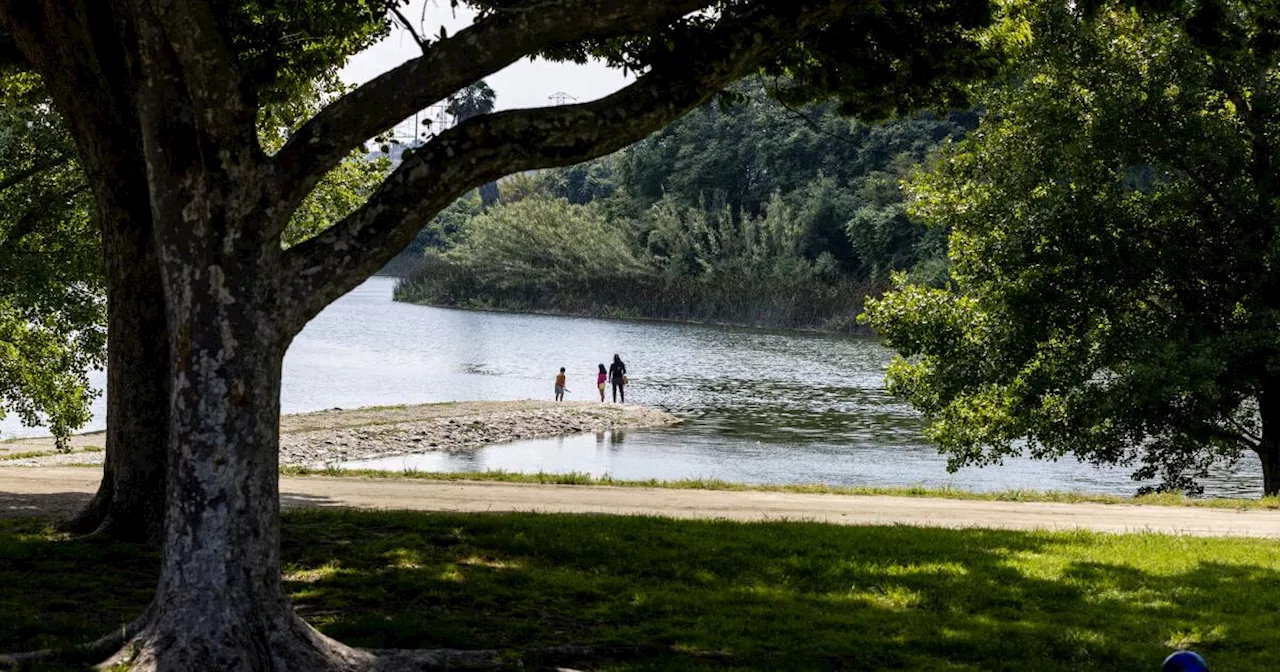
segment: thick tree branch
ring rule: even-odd
[[[0,181],[0,192],[7,190],[36,175],[47,170],[63,165],[71,161],[72,156],[65,154],[55,154],[50,157],[45,157],[38,160],[30,167],[24,170],[8,175]]]
[[[8,231],[0,231],[0,254],[15,248],[26,237],[35,232],[37,225],[45,220],[50,211],[40,206],[29,208]],[[89,185],[85,183],[80,183],[64,191],[46,196],[46,203],[49,199],[56,200],[68,200],[89,190]]]
[[[162,42],[161,53],[167,48],[180,65],[183,83],[199,113],[194,119],[206,139],[213,141],[212,151],[252,152],[260,155],[257,137],[255,105],[245,98],[246,88],[236,59],[211,5],[205,0],[140,0],[136,11],[141,25],[159,31],[151,38]]]
[[[645,137],[700,104],[724,86],[744,76],[808,32],[851,13],[860,1],[797,2],[720,27],[671,60],[671,65],[651,71],[626,88],[606,98],[585,104],[503,112],[475,117],[437,136],[398,168],[364,206],[317,237],[290,249],[285,255],[283,305],[290,307],[284,328],[294,334],[322,308],[363,281],[407,245],[426,218],[472,188],[514,172],[572,164],[611,153]]]
[[[331,104],[303,126],[275,156],[279,182],[274,190],[286,205],[297,205],[325,174],[368,139],[388,129],[418,111],[534,52],[559,43],[640,32],[669,22],[710,4],[711,0],[545,0],[535,12],[497,12],[448,38],[436,42],[420,56],[370,81]]]

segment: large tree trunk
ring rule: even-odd
[[[149,615],[150,625],[139,637],[132,669],[187,670],[300,670],[351,669],[371,658],[321,636],[296,616],[282,588],[279,559],[278,440],[280,376],[287,339],[276,326],[278,284],[272,269],[279,250],[245,258],[216,253],[226,249],[221,243],[201,242],[166,247],[166,257],[204,248],[214,257],[170,265],[166,272],[171,367],[176,376],[170,409],[169,439],[173,457],[169,468],[162,576]],[[223,232],[217,237],[235,238],[235,232]]]
[[[1262,427],[1261,438],[1257,450],[1262,465],[1264,496],[1280,495],[1280,376],[1270,374],[1264,383],[1262,394],[1259,397],[1259,409]]]
[[[161,279],[151,231],[149,203],[146,197],[145,176],[139,174],[141,189],[131,206],[132,212],[100,209],[101,232],[108,279],[108,341],[106,449],[103,478],[98,491],[85,510],[64,526],[69,532],[96,533],[124,541],[159,541],[162,528],[168,431],[169,377],[168,347]]]
[[[168,381],[168,349],[159,268],[154,243],[146,167],[125,46],[119,42],[120,23],[109,3],[44,1],[12,4],[5,19],[15,41],[43,78],[59,111],[66,117],[77,144],[81,164],[96,198],[108,283],[108,358],[106,463],[99,491],[86,509],[66,526],[77,532],[99,532],[118,539],[159,539],[167,445]]]

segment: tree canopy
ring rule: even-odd
[[[0,323],[4,323],[4,352],[0,352],[0,412],[15,411],[26,425],[45,425],[59,440],[88,421],[93,394],[86,371],[106,364],[106,288],[96,208],[67,125],[50,103],[43,79],[28,70],[20,53],[0,49],[0,66],[6,70],[0,81],[4,162],[0,169],[0,197],[6,202],[0,218]],[[346,58],[387,34],[389,2],[343,4],[332,13],[308,14],[315,3],[276,3],[235,5],[230,18],[244,62],[258,84],[262,102],[259,124],[262,146],[276,151],[299,124],[345,90],[336,77]],[[354,155],[332,170],[294,214],[282,242],[292,245],[314,235],[360,205],[388,170],[383,162],[358,160]],[[304,50],[288,46],[288,35],[311,35]]]
[[[95,205],[78,160],[74,143],[60,116],[50,105],[39,76],[20,72],[0,78],[0,200],[4,205],[0,219],[0,327],[4,348],[0,355],[0,415],[7,409],[16,412],[25,425],[44,425],[60,440],[89,420],[89,405],[95,394],[88,382],[87,371],[106,364],[106,291]],[[287,246],[309,238],[358,207],[386,174],[386,161],[367,161],[354,154],[328,174],[294,213],[281,241]],[[281,147],[292,129],[281,124],[298,121],[342,91],[329,77],[336,72],[337,61],[319,80],[291,86],[294,97],[262,109],[261,136],[266,148]]]
[[[990,464],[1017,452],[1048,459],[1071,453],[1087,462],[1135,465],[1135,480],[1159,479],[1156,488],[1196,490],[1195,480],[1211,468],[1253,451],[1262,458],[1265,493],[1280,492],[1280,244],[1275,165],[1280,118],[1275,10],[1252,2],[1204,2],[1147,13],[1113,5],[1094,8],[1091,21],[1063,3],[1036,2],[1020,16],[1029,39],[1016,78],[988,96],[989,114],[977,131],[911,182],[912,208],[931,225],[949,227],[953,285],[943,290],[906,283],[867,308],[868,321],[902,355],[889,370],[889,388],[925,413],[929,436],[950,454],[952,465]]]

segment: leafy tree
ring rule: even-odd
[[[45,421],[58,438],[87,421],[89,399],[85,370],[104,363],[102,246],[106,246],[106,316],[112,336],[105,344],[108,378],[105,476],[96,497],[66,529],[126,539],[159,538],[167,454],[168,354],[160,284],[149,229],[150,212],[143,195],[105,200],[101,190],[94,196],[84,173],[91,165],[78,162],[73,137],[52,106],[43,79],[25,71],[25,59],[11,50],[1,50],[13,75],[0,82],[16,145],[29,153],[10,162],[16,167],[37,159],[26,180],[8,185],[22,195],[25,187],[70,174],[82,185],[73,200],[54,198],[31,211],[39,213],[41,251],[24,253],[25,266],[14,271],[18,287],[0,287],[0,302],[22,306],[22,315],[8,318],[24,331],[11,334],[0,379],[0,406],[16,409],[27,422]],[[277,44],[289,30],[312,34],[312,43],[278,74],[265,75],[259,121],[264,147],[280,146],[290,130],[311,116],[322,101],[341,89],[335,73],[346,49],[359,49],[382,33],[383,2],[360,7],[349,6],[313,26],[305,17],[291,23],[279,21],[299,7],[283,2],[274,6],[252,5],[236,19],[238,39],[247,41],[250,68],[266,74],[263,63],[279,57],[260,48],[263,43]],[[283,242],[294,242],[358,204],[352,194],[367,193],[383,172],[381,166],[348,160],[327,176],[293,216]],[[142,189],[141,154],[135,162],[121,161],[118,167],[139,171],[119,184]],[[16,206],[7,212],[18,222],[35,223]],[[252,20],[252,12],[277,12],[263,21]],[[88,88],[106,96],[125,96],[125,92]],[[48,325],[57,325],[60,341],[51,341]],[[121,255],[135,255],[130,262],[118,263]],[[34,277],[57,281],[34,285]],[[82,227],[96,224],[98,236]],[[64,302],[60,297],[75,297],[75,304]]]
[[[536,292],[554,292],[557,285],[570,280],[609,277],[624,279],[644,272],[648,269],[633,256],[623,233],[607,225],[597,207],[574,205],[563,200],[532,195],[515,203],[498,205],[468,222],[466,242],[450,253],[451,260],[469,270],[477,282],[489,284],[498,292],[527,289]]]
[[[920,164],[918,157],[905,152],[896,156],[884,170],[871,171],[859,180],[854,194],[858,207],[845,225],[845,231],[856,257],[861,263],[861,272],[878,283],[885,283],[893,271],[909,271],[913,279],[930,284],[938,284],[946,279],[946,229],[943,225],[928,228],[917,218],[908,213],[902,184]]]
[[[60,442],[88,419],[91,397],[87,369],[102,365],[105,353],[105,306],[101,257],[90,211],[90,194],[75,160],[75,149],[58,115],[43,105],[38,77],[27,74],[0,75],[0,418],[8,408],[29,425],[46,424]]]
[[[1088,22],[1063,3],[1040,2],[1026,9],[1026,71],[991,97],[991,112],[978,131],[912,184],[916,209],[931,225],[951,227],[952,289],[934,289],[904,284],[866,311],[872,325],[904,356],[890,367],[889,387],[927,415],[930,435],[957,464],[990,464],[1019,451],[1047,459],[1070,453],[1093,463],[1136,465],[1134,479],[1160,478],[1158,488],[1196,490],[1195,478],[1250,451],[1261,459],[1265,494],[1280,493],[1280,218],[1275,163],[1280,106],[1276,11],[1270,3],[1208,2],[1175,7],[1165,14],[1148,16],[1106,5]]]
[[[469,193],[455,201],[437,214],[428,225],[420,230],[410,244],[400,255],[415,259],[420,258],[427,250],[444,251],[449,250],[462,238],[464,229],[474,219],[480,216],[483,212],[477,193]]]
[[[814,274],[813,266],[804,254],[809,213],[798,212],[776,193],[758,216],[731,212],[727,206],[715,211],[686,206],[671,198],[658,202],[644,215],[648,252],[664,274],[670,277],[692,277],[721,276],[731,279],[762,275],[791,280],[810,281]],[[826,261],[827,266],[834,266],[834,261]]]
[[[290,81],[289,59],[259,61],[277,47],[243,39],[256,13],[202,0],[91,2],[84,0],[0,1],[0,19],[32,68],[41,74],[72,131],[104,224],[109,284],[115,268],[152,261],[160,282],[170,392],[164,425],[169,436],[162,566],[155,600],[118,659],[136,669],[392,669],[424,664],[420,656],[357,651],[322,636],[293,614],[280,582],[278,459],[279,386],[283,354],[293,336],[326,305],[360,283],[409,243],[423,221],[471,189],[509,173],[580,162],[618,150],[705,102],[721,88],[758,69],[792,78],[780,95],[794,103],[834,92],[848,108],[878,112],[961,95],[960,80],[980,74],[988,62],[973,31],[991,17],[986,1],[906,2],[641,0],[556,0],[477,2],[481,16],[471,28],[423,45],[425,53],[320,109],[273,155],[263,151],[257,114],[268,94]],[[594,103],[478,115],[434,137],[383,182],[364,205],[317,236],[284,250],[281,238],[293,213],[327,173],[367,140],[400,120],[521,58],[533,54],[579,60],[595,56],[645,74],[620,91]],[[357,4],[298,0],[297,20],[312,22],[315,34],[346,34],[326,24]],[[113,244],[108,234],[144,232],[133,249]],[[121,218],[107,207],[126,203],[135,208]],[[288,39],[280,48],[312,42]]]
[[[590,314],[650,316],[645,305],[672,319],[710,319],[776,326],[857,326],[850,318],[859,312],[868,280],[874,293],[887,285],[890,271],[917,268],[915,276],[937,284],[947,276],[944,229],[927,229],[907,213],[899,184],[938,144],[961,136],[976,125],[976,112],[958,112],[942,116],[925,113],[868,125],[840,117],[831,103],[789,108],[767,97],[766,81],[759,78],[733,87],[730,105],[709,104],[631,147],[602,159],[502,180],[505,203],[542,191],[575,204],[595,204],[608,222],[625,231],[636,259],[646,260],[668,280],[651,289],[670,293],[668,301],[703,306],[720,294],[718,282],[673,282],[746,274],[788,281],[753,283],[753,291],[780,295],[803,291],[821,292],[832,283],[857,285],[864,288],[848,303],[829,302],[834,313],[820,317],[805,310],[806,321],[797,323],[795,314],[776,310],[764,294],[752,305],[735,296],[736,310],[673,312],[660,302],[633,302],[612,287],[626,279],[601,277],[574,296],[543,297],[539,302],[506,303],[515,295],[509,286],[493,296],[483,296],[490,283],[467,283],[467,270],[479,271],[476,265],[442,267],[435,257],[415,271],[421,247],[408,251],[397,268],[411,279],[396,296],[405,300],[453,305],[460,292],[442,290],[441,285],[466,286],[469,303]],[[799,230],[799,245],[764,260],[749,246],[715,244],[715,240],[746,241],[764,221],[781,219]],[[755,310],[765,310],[785,322],[771,323]],[[434,226],[427,226],[421,237],[435,239]],[[813,283],[807,290],[797,290],[796,282]]]
[[[778,326],[844,328],[829,321],[866,294],[866,286],[839,279],[837,265],[829,254],[814,262],[802,256],[806,217],[776,194],[760,216],[735,216],[725,208],[711,212],[666,198],[642,214],[639,225],[607,215],[604,200],[582,206],[536,191],[514,202],[505,202],[468,221],[462,241],[443,254],[431,251],[396,285],[397,298],[443,305],[613,316],[640,315],[661,318]],[[629,238],[634,226],[648,231],[646,246],[637,248]]]
[[[597,168],[601,162],[560,172],[555,189],[569,198],[585,199],[587,193],[567,189],[591,171],[610,175],[612,184],[605,197],[620,192],[635,204],[624,210],[635,214],[669,196],[687,205],[717,210],[726,205],[734,215],[759,215],[775,194],[780,194],[806,216],[804,255],[813,260],[825,253],[838,261],[846,272],[884,282],[890,269],[907,267],[918,260],[913,246],[925,230],[906,215],[900,194],[886,201],[875,201],[896,189],[896,180],[905,175],[904,167],[923,161],[928,152],[944,140],[961,137],[977,123],[973,112],[958,112],[942,116],[926,113],[880,123],[860,122],[840,116],[832,103],[789,108],[767,97],[774,84],[760,79],[735,87],[736,100],[727,105],[708,105],[614,157],[608,169]],[[891,222],[894,233],[886,236],[875,217],[859,218],[860,211],[870,206]],[[884,188],[868,188],[868,180],[878,180]]]
[[[494,109],[496,101],[496,94],[493,90],[484,80],[470,84],[447,98],[446,112],[454,117],[455,123],[461,123],[476,116],[491,113]],[[496,203],[500,197],[497,181],[492,181],[479,187],[479,194],[483,205],[487,207]]]
[[[551,193],[573,204],[582,205],[598,201],[604,201],[615,194],[619,185],[616,173],[616,164],[625,151],[593,161],[551,171],[542,179]]]

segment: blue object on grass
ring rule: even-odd
[[[1168,656],[1163,662],[1161,668],[1161,672],[1207,672],[1209,668],[1203,657],[1192,651],[1182,650],[1184,651],[1178,651]]]

